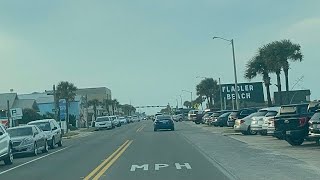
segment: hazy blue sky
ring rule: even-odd
[[[212,40],[211,36],[222,36],[226,38],[234,38],[237,62],[239,82],[245,82],[243,75],[245,64],[254,54],[258,47],[269,42],[286,38],[301,44],[305,62],[292,64],[292,68],[290,72],[290,83],[293,84],[295,80],[304,75],[304,80],[296,88],[310,88],[312,92],[312,100],[320,97],[319,85],[316,78],[320,68],[319,54],[320,26],[319,0],[310,0],[306,1],[298,0],[228,0],[160,0],[156,1],[148,0],[53,0],[30,0],[26,1],[2,0],[0,4],[0,37],[1,81],[0,92],[7,92],[12,88],[19,93],[27,93],[51,88],[53,84],[63,80],[72,81],[78,88],[101,86],[105,86],[111,89],[114,97],[122,103],[127,103],[131,100],[134,105],[166,105],[169,101],[172,105],[179,94],[183,95],[184,100],[189,99],[190,95],[180,91],[183,89],[195,91],[195,86],[200,80],[195,76],[203,76],[216,78],[221,77],[223,83],[232,83],[233,79],[231,47],[226,41]],[[254,81],[261,81],[260,77]],[[274,75],[271,80],[275,82]]]

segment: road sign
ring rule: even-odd
[[[66,117],[66,100],[64,99],[60,99],[59,102],[60,115],[60,119],[61,121],[65,121]]]
[[[239,98],[241,102],[247,102],[264,103],[264,95],[262,82],[254,82],[252,83],[238,83],[238,88]],[[235,100],[236,96],[235,95],[235,88],[234,84],[221,84],[222,95],[223,99],[225,99],[230,102],[230,101]]]
[[[10,109],[10,114],[11,118],[16,119],[22,119],[23,113],[21,108],[14,108]]]

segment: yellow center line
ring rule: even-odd
[[[87,176],[83,179],[86,180],[88,180],[93,176],[106,164],[124,147],[129,143],[129,140],[125,141],[125,143],[121,145],[118,149],[105,160],[97,167]]]
[[[110,168],[113,164],[125,151],[130,145],[133,141],[132,139],[130,142],[126,144],[126,145],[112,160],[102,169],[101,170],[93,179],[93,180],[97,180]]]
[[[146,125],[143,125],[137,129],[136,132],[141,132],[142,130]]]

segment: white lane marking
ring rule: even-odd
[[[8,172],[18,168],[26,165],[36,161],[44,158],[59,152],[64,150],[70,147],[66,147],[62,149],[56,151],[40,157],[29,161],[14,167],[9,169],[2,172],[0,172],[0,176],[1,175]]]
[[[136,171],[137,168],[141,169],[142,167],[144,171],[147,171],[149,166],[147,165],[149,164],[145,164],[140,166],[138,165],[132,165],[130,171]]]

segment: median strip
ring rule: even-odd
[[[136,130],[136,132],[141,132],[142,130],[145,126],[146,125],[142,125],[141,127]]]
[[[106,159],[97,167],[87,176],[83,179],[86,180],[88,180],[94,176],[95,175],[96,175],[93,179],[101,177],[102,174],[115,162],[128,147],[132,142],[132,139],[131,141],[127,140],[113,153]],[[102,173],[99,177],[98,175],[102,172]]]

